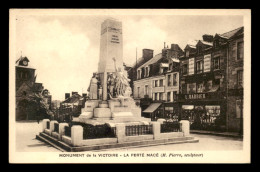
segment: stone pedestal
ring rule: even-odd
[[[54,124],[59,122],[56,121],[54,120],[52,121],[50,121],[50,132],[53,132],[54,130]]]
[[[154,139],[160,139],[161,125],[159,122],[151,122],[152,126],[153,133]]]
[[[71,127],[71,137],[72,145],[75,146],[81,146],[83,138],[83,127],[79,125],[75,125]]]
[[[42,124],[42,129],[43,133],[44,131],[47,127],[47,121],[51,121],[48,119],[43,119]]]
[[[62,135],[65,135],[65,126],[69,126],[68,123],[59,123],[59,130],[60,140],[62,137]]]
[[[97,118],[111,118],[111,112],[110,108],[95,108],[94,111],[94,117]]]
[[[187,120],[182,120],[180,121],[180,125],[181,131],[182,131],[184,136],[189,136],[190,134],[190,122]]]
[[[126,138],[125,133],[125,124],[121,123],[119,124],[117,124],[116,127],[116,134],[118,139],[118,143],[121,143],[125,141],[125,136]]]

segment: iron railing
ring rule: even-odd
[[[106,124],[102,125],[96,125],[96,126],[89,124],[82,124],[83,130],[83,139],[88,139],[105,138],[111,138],[116,137],[116,127],[110,127],[107,125]]]
[[[161,133],[174,132],[179,132],[180,130],[180,123],[176,122],[163,122],[165,123],[161,124]]]
[[[65,126],[65,136],[71,137],[71,127],[67,126]]]
[[[47,129],[50,129],[50,121],[47,121]]]
[[[60,133],[59,132],[59,123],[54,123],[54,132]]]
[[[131,126],[126,126],[125,131],[125,135],[128,136],[141,135],[152,134],[152,125],[129,125]]]

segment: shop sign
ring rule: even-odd
[[[205,99],[206,98],[206,94],[204,93],[199,93],[201,94],[195,93],[197,94],[187,94],[185,95],[185,99]]]

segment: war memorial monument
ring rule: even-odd
[[[141,117],[141,108],[137,106],[135,101],[131,96],[132,92],[127,75],[123,65],[123,45],[122,22],[112,19],[106,19],[101,26],[100,54],[97,72],[93,74],[88,90],[90,99],[85,102],[85,107],[82,108],[80,116],[73,118],[73,122],[80,124],[90,125],[94,126],[105,125],[114,130],[114,136],[101,138],[88,139],[84,138],[84,133],[87,129],[82,127],[82,125],[76,125],[70,126],[66,123],[59,123],[55,121],[47,119],[43,119],[43,130],[36,138],[52,145],[64,151],[85,151],[99,149],[105,149],[118,147],[137,146],[179,143],[196,142],[199,141],[189,135],[189,121],[183,120],[179,122],[181,130],[168,132],[162,132],[161,127],[163,123],[161,120],[153,121],[149,118]]]

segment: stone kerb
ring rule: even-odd
[[[71,141],[73,146],[80,146],[82,145],[83,137],[83,127],[79,125],[73,125],[71,128]]]
[[[153,135],[155,140],[158,139],[160,139],[160,136],[161,132],[160,134],[161,127],[161,123],[159,122],[151,122],[152,126]]]
[[[59,123],[59,137],[61,140],[63,134],[64,136],[65,134],[65,126],[69,126],[68,123]]]
[[[50,131],[51,133],[54,132],[54,124],[59,122],[56,121],[54,120],[52,121],[50,121]]]
[[[47,129],[47,121],[51,121],[48,119],[43,119],[42,124],[42,131],[44,132],[45,129]]]
[[[190,122],[187,120],[181,120],[180,123],[180,128],[183,133],[184,136],[189,136],[190,134]]]
[[[117,124],[116,127],[116,134],[118,141],[118,143],[121,143],[125,141],[125,136],[126,138],[125,131],[125,124],[121,123],[123,124]]]

